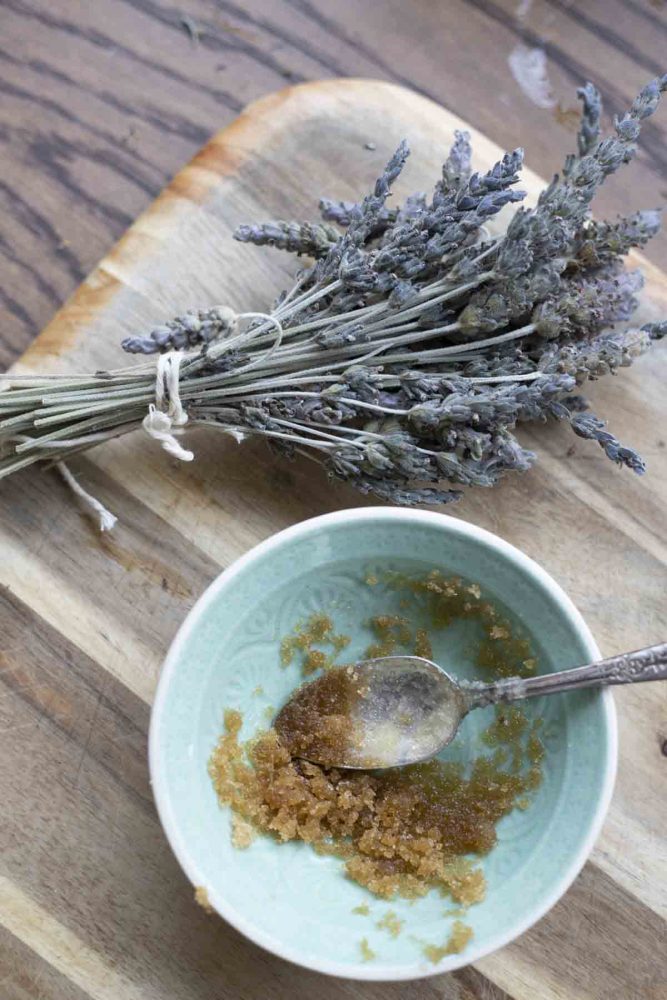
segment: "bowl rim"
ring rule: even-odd
[[[184,872],[194,887],[201,885],[196,861],[190,854],[174,814],[160,748],[165,706],[171,682],[183,649],[202,614],[228,584],[247,567],[294,538],[342,523],[384,520],[424,524],[482,542],[516,565],[542,586],[587,647],[591,660],[601,657],[597,643],[581,614],[563,589],[536,561],[496,534],[469,522],[435,511],[372,506],[346,509],[312,517],[279,531],[251,548],[220,573],[203,592],[185,618],[172,641],[162,667],[150,716],[148,755],[150,779],[159,819],[171,848]],[[607,686],[600,691],[606,742],[606,763],[596,807],[588,831],[579,848],[549,894],[509,931],[501,931],[483,946],[475,947],[474,940],[465,953],[451,956],[427,969],[419,959],[411,966],[394,967],[387,963],[344,963],[309,959],[300,955],[298,949],[288,945],[259,929],[213,890],[207,890],[210,904],[230,925],[260,947],[299,966],[340,978],[371,981],[409,981],[442,974],[475,962],[514,941],[545,915],[567,891],[585,864],[599,835],[611,802],[616,777],[618,754],[618,732],[616,707],[610,690]]]

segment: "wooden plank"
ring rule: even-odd
[[[4,1000],[86,1000],[89,995],[74,985],[70,979],[62,975],[4,928],[0,928],[0,983],[2,987]]]
[[[621,111],[645,81],[663,70],[667,38],[667,6],[650,0],[588,0],[585,5],[559,0],[467,0],[372,0],[243,0],[190,0],[181,6],[162,0],[58,0],[4,0],[1,13],[0,76],[0,136],[2,227],[0,246],[0,303],[4,313],[0,336],[0,367],[14,359],[162,186],[217,128],[230,122],[245,103],[286,83],[335,76],[375,77],[409,85],[443,103],[504,147],[526,145],[529,164],[546,177],[573,144],[575,89],[589,76],[600,86],[612,114]],[[634,184],[608,183],[598,205],[611,216],[632,206],[661,204],[665,199],[664,123],[649,124],[647,146],[636,167]],[[507,59],[517,44],[545,45],[556,107],[542,109],[530,101],[512,77]],[[648,254],[664,268],[667,262],[667,234],[653,242]],[[182,8],[203,31],[198,44],[193,44],[181,22]],[[655,160],[662,142],[662,163]]]
[[[0,922],[35,957],[91,997],[174,998],[261,996],[385,997],[522,1000],[606,1000],[615,981],[623,996],[654,999],[667,972],[657,949],[664,926],[664,883],[657,874],[664,855],[665,802],[653,793],[663,769],[665,694],[653,686],[618,693],[622,748],[618,785],[608,822],[585,872],[558,907],[520,941],[471,969],[439,980],[391,987],[326,980],[263,954],[218,920],[209,920],[194,907],[190,888],[171,857],[148,795],[144,757],[147,710],[167,643],[193,600],[221,567],[276,530],[313,514],[366,502],[348,486],[333,486],[306,462],[284,464],[257,442],[239,446],[200,430],[188,436],[197,460],[188,467],[173,461],[140,434],[110,444],[73,463],[77,476],[122,519],[111,539],[96,536],[53,473],[25,472],[0,488],[0,580],[6,588],[0,600],[3,727],[12,735],[3,748],[0,793],[8,807]],[[348,80],[292,88],[259,101],[201,151],[100,264],[23,357],[20,370],[86,370],[119,363],[118,339],[192,306],[228,302],[237,308],[264,308],[289,278],[291,263],[277,252],[238,245],[230,239],[235,224],[249,219],[311,214],[319,193],[351,197],[366,190],[394,145],[406,134],[415,152],[401,190],[429,185],[460,120],[427,99],[386,83]],[[595,404],[624,438],[645,451],[650,470],[642,480],[612,466],[597,447],[579,441],[560,425],[525,430],[525,441],[541,455],[535,469],[488,491],[471,492],[454,513],[499,533],[538,560],[572,593],[606,653],[660,640],[666,632],[667,561],[663,531],[667,465],[663,436],[666,352],[657,350],[620,376],[592,387]],[[666,310],[667,284],[658,269],[647,267],[651,281],[641,307],[644,320]],[[498,147],[476,133],[477,164],[485,168],[499,156]],[[525,184],[534,198],[541,181],[527,171]]]

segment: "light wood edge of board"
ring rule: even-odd
[[[59,356],[75,345],[100,308],[107,304],[122,283],[131,275],[132,261],[142,262],[151,244],[161,244],[168,239],[171,227],[178,222],[178,202],[202,203],[220,179],[234,174],[264,141],[285,127],[285,122],[313,116],[339,115],[346,102],[375,103],[387,113],[401,106],[418,104],[423,118],[432,117],[441,128],[444,115],[448,118],[452,129],[465,129],[471,133],[473,148],[490,162],[501,157],[504,150],[443,106],[405,87],[379,80],[355,78],[316,81],[294,85],[269,94],[250,103],[230,125],[218,132],[170,182],[139,217],[69,298],[10,370],[21,371],[57,370]],[[649,297],[655,306],[667,310],[667,284],[664,273],[638,253],[632,252],[631,264],[643,268]],[[530,169],[523,168],[521,182],[527,190],[529,200],[536,197],[545,182]]]

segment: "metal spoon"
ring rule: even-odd
[[[667,679],[667,642],[575,668],[529,678],[512,677],[489,683],[457,681],[430,660],[415,656],[389,656],[360,662],[352,667],[336,667],[298,689],[277,716],[274,725],[296,755],[323,765],[355,769],[394,767],[425,760],[435,755],[453,739],[464,717],[474,709],[501,702],[513,702],[527,698],[586,688]],[[319,739],[333,723],[334,739]]]

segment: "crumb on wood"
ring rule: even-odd
[[[214,909],[210,903],[207,890],[204,886],[196,886],[194,895],[196,903],[204,909],[204,911],[210,914],[214,913]]]

